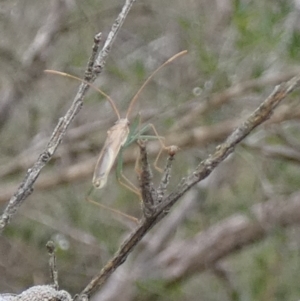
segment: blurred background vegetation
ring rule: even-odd
[[[115,100],[120,111],[124,115],[131,98],[151,72],[170,56],[186,48],[188,53],[161,71],[144,90],[132,115],[136,116],[140,112],[143,123],[151,122],[166,139],[166,144],[177,144],[181,149],[174,162],[170,190],[220,143],[279,83],[300,72],[300,2],[296,0],[220,0],[150,1],[142,0],[135,3],[115,42],[105,68],[95,84],[100,87]],[[71,104],[80,83],[73,80],[43,73],[43,69],[55,69],[82,77],[90,54],[94,35],[101,30],[104,41],[124,2],[115,0],[65,1],[0,0],[1,37],[0,42],[0,174],[1,180],[0,203],[3,208],[22,180],[26,172],[44,148],[55,126]],[[86,196],[91,186],[93,168],[109,127],[117,119],[105,98],[91,90],[79,115],[75,118],[55,156],[42,173],[36,184],[34,193],[28,198],[0,239],[0,292],[19,292],[30,285],[49,283],[45,243],[52,238],[57,244],[60,287],[77,294],[117,249],[134,225],[127,220],[85,201]],[[169,237],[167,245],[190,238],[238,213],[250,216],[250,208],[255,204],[286,198],[299,192],[300,174],[300,158],[299,93],[294,93],[278,109],[272,119],[253,133],[212,175],[193,189],[193,204]],[[221,273],[210,266],[170,285],[166,285],[159,276],[134,280],[134,294],[121,300],[294,300],[300,299],[299,275],[300,267],[300,249],[299,226],[296,221],[288,227],[273,226],[264,238],[255,240],[249,245],[220,259]],[[137,217],[142,216],[137,196],[118,185],[113,172],[105,189],[92,194],[94,200]],[[124,173],[137,184],[134,163],[139,149],[135,144],[124,152]],[[156,142],[151,142],[148,149],[154,158],[159,146]],[[150,231],[152,236],[161,229],[159,225]],[[133,262],[138,253],[138,248],[128,260]],[[46,31],[50,37],[48,42],[41,38]],[[118,300],[99,297],[94,300]],[[160,178],[154,170],[154,181]],[[165,164],[163,155],[159,165]]]

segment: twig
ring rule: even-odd
[[[154,225],[166,215],[168,211],[178,200],[185,193],[192,187],[200,181],[207,177],[217,166],[221,162],[233,152],[236,145],[241,141],[255,128],[269,118],[278,104],[299,85],[300,77],[294,77],[288,82],[280,85],[276,87],[271,95],[236,129],[228,138],[225,142],[217,147],[215,153],[211,155],[197,167],[195,171],[186,177],[175,191],[165,198],[154,215],[144,220],[139,226],[125,241],[113,257],[103,268],[98,275],[96,275],[81,293],[82,296],[89,296],[98,288],[102,285],[118,266],[120,266],[127,258],[129,254],[135,246]]]
[[[162,200],[164,196],[168,185],[170,181],[172,164],[176,153],[178,151],[178,147],[174,146],[170,146],[168,149],[168,153],[169,155],[167,159],[167,163],[164,169],[164,171],[159,185],[157,189],[157,204],[159,204]]]
[[[53,282],[53,285],[54,289],[58,291],[59,290],[58,279],[58,275],[56,261],[55,250],[55,246],[53,241],[48,241],[46,245],[47,250],[49,255],[49,262],[50,276]]]
[[[146,243],[146,247],[139,248],[135,251],[134,256],[117,270],[113,274],[97,294],[96,300],[117,300],[120,295],[124,296],[121,301],[135,300],[138,293],[136,282],[143,278],[143,284],[154,278],[160,278],[163,289],[177,285],[182,281],[186,283],[191,278],[198,277],[202,273],[209,270],[222,261],[235,254],[240,254],[248,247],[256,244],[273,234],[275,229],[294,227],[300,224],[300,193],[296,192],[289,197],[284,196],[278,200],[278,195],[272,199],[253,205],[244,213],[235,213],[205,229],[201,229],[193,237],[183,238],[173,238],[175,224],[165,225],[167,219],[171,217],[176,210],[180,216],[180,206],[186,206],[186,198],[191,192],[195,194],[195,190],[191,189],[180,202],[157,227],[157,231],[153,231],[143,238],[143,243]],[[161,233],[165,231],[165,226],[169,228],[170,234],[160,238]],[[152,244],[152,235],[160,237],[154,244],[154,250]],[[147,296],[147,300],[155,300],[155,292]],[[194,195],[197,199],[192,203],[203,201],[202,197]]]
[[[84,78],[85,81],[89,82],[92,78],[93,73],[93,69],[95,62],[96,59],[99,52],[100,43],[101,41],[102,33],[99,33],[95,35],[94,40],[94,44],[92,48],[92,53],[89,59],[86,70]]]
[[[143,213],[145,218],[151,217],[152,216],[155,209],[155,202],[157,198],[156,192],[152,181],[152,174],[150,166],[148,160],[148,156],[146,148],[146,142],[140,140],[139,139],[138,144],[140,148],[140,152],[141,170],[139,178],[140,178],[140,183],[141,191],[143,206]]]
[[[43,167],[49,162],[63,138],[70,123],[80,110],[83,104],[83,99],[89,87],[87,84],[82,83],[80,86],[71,106],[64,117],[60,118],[59,122],[54,130],[46,148],[40,155],[36,162],[34,164],[32,168],[28,169],[26,176],[20,185],[17,191],[10,200],[1,217],[0,218],[0,234],[3,230],[22,203],[33,191],[33,186],[37,179]],[[134,1],[135,0],[126,0],[121,12],[113,25],[103,48],[101,52],[100,52],[96,61],[97,69],[94,73],[98,75],[101,71],[103,67],[107,56],[115,38],[127,15]]]

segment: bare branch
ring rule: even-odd
[[[99,52],[99,50],[101,39],[102,34],[100,33],[99,33],[95,35],[94,40],[94,44],[92,48],[92,53],[89,59],[86,70],[84,80],[89,82],[92,78],[93,74],[93,69],[95,62],[96,59]]]
[[[217,147],[215,153],[209,156],[205,161],[201,162],[194,172],[189,175],[184,179],[179,187],[165,199],[154,214],[143,221],[134,232],[131,233],[113,257],[91,281],[81,293],[82,296],[88,296],[103,284],[116,268],[122,264],[126,259],[135,246],[153,226],[165,216],[169,210],[178,200],[184,194],[192,187],[200,181],[207,177],[217,166],[220,163],[232,153],[236,145],[241,141],[255,128],[269,118],[278,104],[299,85],[300,76],[292,78],[289,82],[277,86],[271,94],[245,121],[229,136],[225,142]]]
[[[60,118],[59,122],[54,130],[46,148],[40,155],[36,162],[34,164],[32,168],[28,169],[26,176],[20,185],[17,191],[10,200],[0,219],[0,233],[1,233],[24,200],[33,192],[33,186],[37,179],[42,169],[51,159],[57,148],[61,142],[66,131],[70,123],[80,110],[83,104],[84,97],[89,87],[87,84],[83,83],[80,86],[71,106],[64,117]],[[114,40],[128,13],[134,1],[135,0],[127,0],[121,12],[113,25],[110,33],[105,43],[104,47],[100,53],[96,62],[97,66],[97,72],[94,73],[98,75],[101,71],[104,65],[105,60],[109,52]]]
[[[300,78],[299,76],[291,79],[291,80],[276,87],[272,93],[233,133],[229,136],[225,142],[217,147],[215,153],[207,159],[199,164],[195,171],[182,181],[182,183],[178,189],[167,197],[159,210],[162,212],[165,210],[167,211],[168,207],[173,205],[183,194],[197,183],[205,178],[213,171],[215,167],[232,153],[236,145],[241,141],[254,129],[272,115],[273,111],[280,102],[299,85]]]
[[[273,229],[279,227],[287,227],[299,224],[300,220],[300,195],[298,191],[288,199],[271,199],[266,202],[256,204],[250,208],[248,213],[244,214],[234,214],[222,220],[205,230],[199,232],[193,237],[178,241],[168,241],[167,248],[165,242],[168,237],[164,236],[160,237],[166,226],[170,231],[174,231],[174,224],[172,220],[170,225],[166,225],[166,221],[170,217],[175,213],[175,223],[176,221],[176,216],[181,213],[180,210],[172,210],[169,216],[162,221],[162,224],[154,236],[158,236],[158,241],[154,238],[154,245],[152,245],[152,237],[144,240],[150,243],[140,252],[136,253],[133,260],[125,264],[113,274],[97,295],[97,300],[104,300],[109,301],[116,300],[124,290],[124,301],[133,300],[136,293],[134,284],[136,280],[140,281],[142,279],[146,282],[154,276],[157,278],[162,278],[162,282],[167,286],[182,280],[184,281],[193,276],[209,269],[215,270],[216,266],[229,256],[240,251],[244,248],[258,242],[273,233]],[[187,206],[188,202],[195,202],[190,200],[180,202],[180,206]],[[198,198],[197,203],[203,200]],[[148,296],[149,300],[152,296]]]

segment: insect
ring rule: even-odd
[[[105,92],[91,84],[75,76],[65,73],[53,70],[45,70],[46,73],[56,74],[72,78],[80,81],[90,86],[107,98],[116,114],[118,119],[112,127],[107,132],[107,137],[98,158],[95,168],[92,181],[94,188],[99,189],[103,188],[107,182],[108,176],[118,155],[128,139],[129,133],[129,118],[132,110],[140,94],[144,88],[158,71],[159,71],[165,66],[188,52],[185,50],[174,55],[160,66],[150,75],[137,92],[130,102],[125,118],[121,118],[120,114],[113,100]],[[128,179],[123,176],[127,183],[127,184],[118,181],[131,190],[138,194],[140,194],[138,190]],[[162,142],[162,138],[157,133],[153,125],[150,125],[154,131],[162,146],[162,149],[166,148]]]

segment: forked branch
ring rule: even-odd
[[[180,197],[196,184],[207,177],[217,166],[220,163],[232,153],[239,142],[240,142],[259,125],[268,119],[272,115],[273,111],[283,99],[299,85],[300,80],[300,76],[299,76],[291,79],[291,80],[276,87],[269,97],[235,130],[231,134],[224,143],[218,146],[213,154],[208,156],[208,158],[200,163],[196,170],[183,179],[177,189],[164,199],[151,217],[144,219],[137,229],[133,231],[113,257],[103,268],[98,275],[96,275],[81,293],[81,297],[90,296],[95,290],[101,286],[117,267],[121,265],[126,259],[134,247],[154,225],[166,215],[171,207],[177,202]]]

